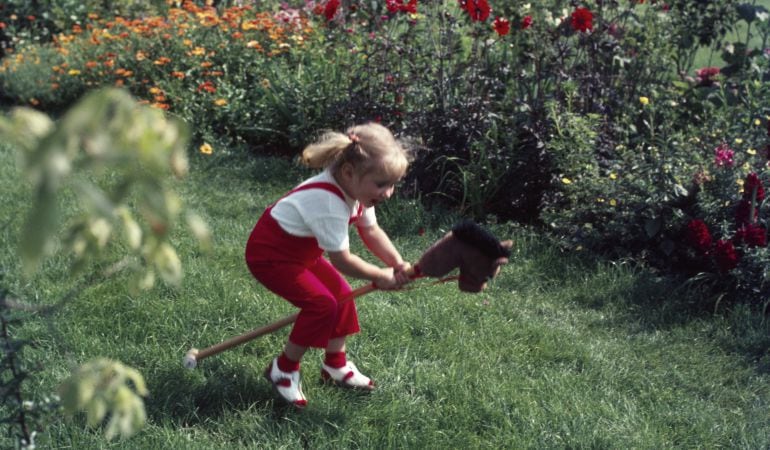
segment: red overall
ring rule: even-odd
[[[245,256],[248,267],[255,278],[271,291],[284,298],[301,310],[289,336],[291,342],[300,346],[325,348],[331,339],[356,333],[360,330],[355,303],[351,301],[337,304],[351,292],[351,287],[339,272],[326,260],[322,257],[323,253],[315,237],[298,237],[286,233],[270,214],[275,202],[265,210],[253,229],[246,245]],[[324,189],[344,199],[344,195],[338,187],[332,184],[319,182],[302,185],[289,192],[286,196],[301,190],[312,189]],[[350,219],[350,225],[359,218],[363,209],[360,205],[356,216]]]

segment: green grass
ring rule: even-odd
[[[121,278],[106,280],[81,291],[51,319],[28,319],[15,334],[33,339],[37,347],[24,350],[26,361],[45,365],[25,386],[38,397],[53,392],[72,366],[102,355],[119,360],[142,371],[151,393],[146,402],[149,424],[134,438],[108,442],[80,418],[67,422],[56,415],[38,438],[38,448],[213,449],[304,448],[598,448],[602,449],[719,448],[767,448],[770,444],[770,378],[766,356],[768,328],[744,310],[720,316],[698,313],[697,295],[626,264],[593,261],[580,255],[565,254],[529,231],[502,224],[493,230],[517,241],[510,263],[491,288],[479,295],[461,294],[454,285],[419,283],[413,290],[397,293],[374,292],[358,300],[363,332],[350,340],[349,353],[363,371],[375,379],[379,388],[369,396],[327,387],[317,382],[321,353],[308,353],[302,371],[309,408],[299,413],[280,405],[260,373],[284,342],[286,329],[206,360],[194,371],[183,370],[180,359],[191,346],[204,347],[292,313],[290,306],[253,282],[242,260],[243,243],[263,207],[305,175],[286,161],[258,158],[233,162],[195,157],[189,179],[177,185],[187,204],[206,217],[215,234],[215,250],[211,255],[199,254],[191,238],[181,231],[174,236],[185,268],[185,282],[177,289],[163,287],[132,297]],[[23,301],[36,304],[53,303],[74,285],[66,273],[66,258],[54,258],[31,281],[21,278],[13,244],[30,197],[14,168],[12,152],[0,148],[0,206],[4,212],[2,267],[6,272],[3,282]],[[432,220],[411,202],[402,200],[382,213],[381,220],[405,256],[414,261],[441,233],[442,219]],[[412,217],[429,225],[423,237],[413,231],[421,225],[404,219]],[[12,447],[14,442],[3,434],[0,447]]]
[[[697,52],[693,65],[695,69],[703,67],[713,66],[722,67],[726,64],[722,57],[722,48],[703,47]],[[745,21],[741,20],[736,25],[735,29],[728,33],[723,40],[732,43],[739,42],[746,43],[748,25]],[[749,49],[762,49],[763,39],[758,26],[762,22],[756,21],[751,25],[751,35],[747,43]],[[753,2],[737,2],[740,3],[753,3],[757,6],[762,6],[770,11],[770,0],[756,0]]]

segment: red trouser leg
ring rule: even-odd
[[[288,338],[292,343],[302,346],[325,348],[329,339],[357,333],[360,329],[354,300],[340,303],[351,291],[351,287],[329,262],[319,257],[316,262],[308,268],[298,264],[278,264],[251,266],[250,268],[255,277],[270,290],[284,298],[300,309],[299,315]]]

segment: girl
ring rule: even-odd
[[[250,235],[245,252],[246,263],[254,277],[269,289],[301,309],[282,352],[267,368],[265,375],[282,399],[302,409],[307,404],[299,379],[300,360],[309,347],[326,349],[321,374],[323,379],[345,387],[369,390],[374,389],[374,383],[346,359],[346,337],[360,330],[354,301],[338,303],[352,291],[342,274],[371,281],[380,289],[396,289],[409,280],[405,273],[411,265],[404,261],[385,232],[377,224],[374,207],[392,195],[395,185],[405,174],[408,164],[408,153],[387,128],[373,122],[349,128],[346,133],[329,132],[303,150],[302,163],[312,168],[325,168],[322,172],[302,183],[265,210]],[[355,224],[365,246],[388,267],[382,268],[367,262],[349,251],[349,224]],[[328,261],[321,256],[328,253]]]

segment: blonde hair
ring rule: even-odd
[[[311,168],[330,168],[334,170],[346,163],[350,163],[359,173],[366,173],[376,170],[380,170],[390,176],[400,177],[405,174],[411,158],[409,152],[401,142],[395,138],[387,128],[377,123],[367,123],[348,128],[345,133],[330,131],[324,133],[317,140],[306,147],[303,151],[301,160],[303,164]]]

